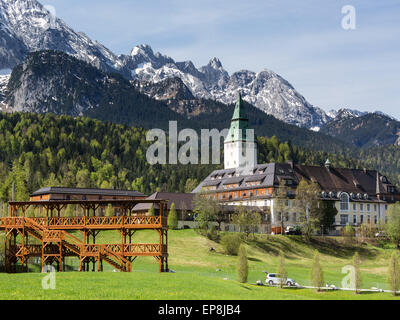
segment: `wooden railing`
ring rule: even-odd
[[[124,244],[126,245],[118,244],[86,244],[82,246],[81,255],[92,255],[103,252],[105,250],[121,256],[158,256],[163,254],[167,252],[167,248],[165,245],[155,244]]]
[[[100,229],[117,229],[122,227],[125,228],[154,228],[167,227],[167,218],[159,216],[151,217],[143,215],[137,215],[135,216],[125,216],[103,217],[67,217],[35,218],[27,218],[37,227],[41,227],[53,229],[80,229],[85,228],[89,229],[93,228]],[[5,218],[0,218],[0,228],[11,227],[16,227],[16,228],[24,226],[24,217],[7,217]]]

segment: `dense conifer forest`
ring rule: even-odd
[[[146,141],[146,130],[82,117],[58,116],[51,114],[16,113],[10,114],[0,113],[0,176],[1,182],[0,197],[3,202],[11,198],[12,183],[15,183],[15,200],[26,200],[31,192],[45,186],[86,187],[133,189],[149,194],[156,191],[189,191],[213,170],[222,168],[222,165],[150,165],[146,159],[146,150],[151,143]],[[399,179],[399,148],[391,147],[378,149],[364,150],[360,156],[364,161],[347,159],[343,156],[308,150],[294,146],[289,142],[282,142],[274,136],[270,138],[258,136],[259,154],[259,163],[268,162],[282,162],[290,160],[300,163],[322,165],[328,157],[335,167],[361,167],[366,164],[370,168],[377,168],[388,174],[397,183]]]

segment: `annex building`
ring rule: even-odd
[[[264,212],[263,221],[267,221],[267,213],[270,213],[271,225],[279,225],[281,221],[275,221],[277,216],[274,211],[274,191],[283,183],[289,189],[286,206],[292,206],[298,184],[303,179],[317,183],[322,191],[320,196],[321,200],[333,202],[338,212],[334,222],[337,229],[348,224],[356,226],[366,223],[376,226],[381,222],[385,222],[390,204],[400,200],[400,194],[395,185],[390,182],[387,177],[374,170],[339,168],[332,167],[329,160],[322,166],[310,166],[296,164],[292,162],[282,163],[257,164],[257,145],[254,140],[250,142],[244,131],[249,128],[249,123],[245,113],[241,96],[239,95],[232,120],[229,133],[225,140],[224,157],[225,168],[211,173],[193,192],[200,193],[218,200],[224,205],[233,206],[241,205],[255,207]],[[277,219],[284,219],[285,226],[296,226],[297,218],[296,212],[292,212],[285,216]]]

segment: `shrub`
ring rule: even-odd
[[[238,253],[241,242],[240,235],[238,234],[226,234],[221,238],[221,242],[220,242],[224,249],[226,254],[231,255],[237,255]]]
[[[216,227],[213,225],[210,230],[208,230],[206,234],[207,238],[211,240],[216,242],[219,241],[220,237],[219,233]]]

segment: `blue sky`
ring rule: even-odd
[[[400,0],[349,0],[345,1],[323,0],[272,0],[268,1],[254,0],[206,0],[202,1],[176,0],[139,1],[135,0],[39,0],[43,5],[54,5],[58,16],[77,31],[82,31],[95,40],[99,41],[117,54],[128,53],[135,45],[145,43],[151,45],[154,50],[172,57],[177,61],[192,60],[198,67],[207,64],[211,58],[218,57],[229,74],[243,68],[257,72],[266,68],[274,71],[286,79],[311,103],[326,110],[348,107],[366,111],[380,110],[400,119]],[[353,5],[356,10],[356,30],[343,30],[341,22],[344,16],[341,11],[344,5]]]

